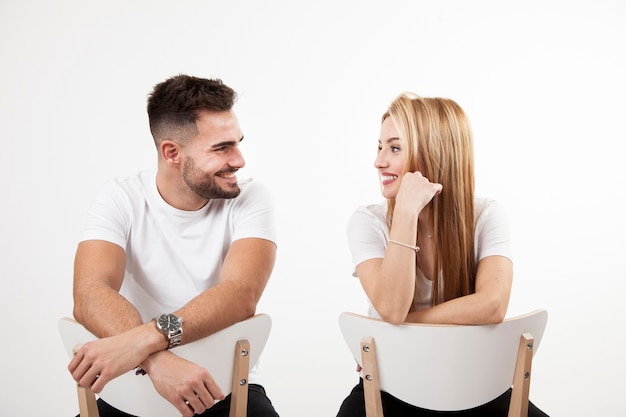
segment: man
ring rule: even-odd
[[[139,365],[151,380],[156,390],[186,417],[206,412],[206,416],[228,416],[229,403],[207,370],[178,356],[168,348],[198,340],[253,315],[273,268],[276,255],[274,209],[265,187],[249,180],[238,182],[236,172],[246,164],[239,148],[243,135],[233,108],[237,93],[220,81],[180,75],[156,85],[149,97],[147,107],[150,127],[158,152],[157,171],[143,171],[132,177],[110,181],[99,193],[89,213],[84,235],[76,251],[74,281],[74,317],[100,339],[84,345],[67,367],[78,384],[99,393],[107,382]],[[253,370],[249,379],[249,416],[278,416]],[[128,415],[99,400],[100,416]],[[173,323],[173,329],[164,328],[167,321]]]

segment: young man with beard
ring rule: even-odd
[[[248,180],[239,182],[235,173],[246,164],[239,148],[243,135],[233,108],[237,94],[220,80],[178,75],[156,85],[149,97],[147,107],[150,127],[158,153],[157,171],[145,171],[127,178],[112,180],[100,191],[89,213],[84,234],[76,252],[74,280],[74,315],[76,320],[101,339],[84,345],[69,364],[69,370],[77,383],[99,393],[107,382],[139,365],[147,374],[157,391],[187,417],[197,414],[209,416],[228,416],[229,404],[207,370],[178,356],[168,348],[198,340],[253,315],[274,266],[276,249],[274,208],[267,191],[261,184]],[[278,416],[253,370],[249,379],[249,416]],[[100,416],[128,416],[99,399]],[[160,319],[175,323],[175,329],[166,332],[159,324]]]

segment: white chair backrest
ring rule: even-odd
[[[507,319],[502,324],[473,326],[410,324],[393,325],[380,320],[352,313],[342,313],[339,318],[339,325],[345,340],[354,357],[361,366],[361,340],[365,337],[372,337],[375,342],[380,389],[412,405],[433,410],[449,411],[469,409],[495,399],[512,386],[521,334],[528,333],[534,337],[534,353],[540,344],[547,321],[547,310],[536,310],[524,315]]]
[[[271,329],[271,317],[265,314],[258,314],[195,342],[173,348],[172,352],[203,367],[209,371],[220,387],[225,396],[231,392],[234,368],[236,344],[240,340],[248,340],[250,345],[249,360],[250,369],[255,365],[265,346]],[[104,400],[111,405],[132,415],[157,417],[179,415],[175,407],[157,393],[149,377],[145,375],[136,375],[134,369],[109,382],[99,395]],[[66,351],[71,359],[75,348],[89,341],[98,339],[73,319],[63,318],[59,322],[59,329]]]

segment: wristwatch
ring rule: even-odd
[[[182,335],[183,331],[182,327],[183,319],[174,315],[170,313],[168,314],[162,314],[155,318],[157,329],[165,335],[168,341],[168,349],[178,346],[181,342]]]

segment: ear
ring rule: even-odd
[[[180,158],[181,148],[179,144],[170,140],[163,140],[159,146],[159,153],[161,158],[170,166],[177,165],[180,163]]]

